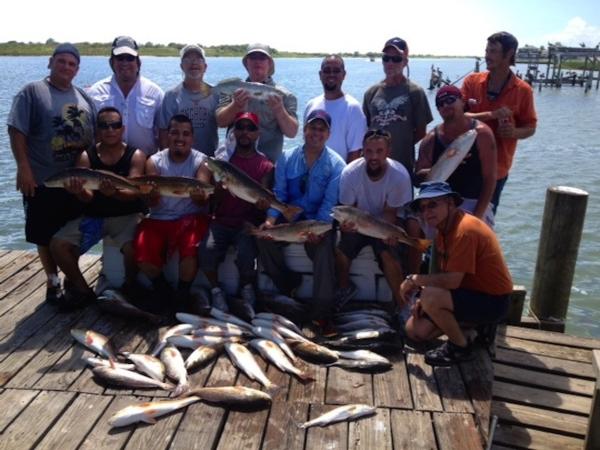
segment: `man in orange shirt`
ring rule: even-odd
[[[510,274],[505,262],[499,242],[492,229],[479,219],[458,209],[463,198],[444,182],[422,182],[419,194],[409,205],[412,210],[419,213],[424,222],[437,229],[435,249],[440,272],[431,274],[409,274],[400,287],[400,295],[405,303],[417,296],[411,316],[406,323],[406,333],[413,341],[427,341],[444,334],[448,336],[448,341],[425,354],[425,361],[431,365],[448,365],[471,359],[473,355],[471,345],[461,329],[461,324],[474,325],[496,323],[506,315],[513,286]]]
[[[489,71],[480,73],[473,73],[466,78],[461,89],[464,100],[469,106],[469,115],[482,121],[492,129],[496,140],[498,160],[496,188],[491,200],[495,214],[503,187],[506,182],[516,149],[517,140],[528,138],[535,133],[537,118],[534,106],[533,93],[531,86],[519,78],[511,71],[510,66],[515,64],[515,57],[519,41],[511,34],[506,32],[499,32],[488,37],[485,53],[485,60]]]

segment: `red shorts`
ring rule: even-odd
[[[134,240],[135,259],[137,263],[148,263],[160,268],[164,265],[166,260],[174,251],[178,249],[180,260],[187,257],[196,257],[200,243],[207,233],[209,222],[208,217],[203,215],[189,215],[176,220],[144,219],[138,226]]]

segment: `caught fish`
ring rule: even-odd
[[[297,353],[304,358],[312,362],[313,361],[320,363],[329,364],[334,362],[339,359],[337,354],[331,350],[325,347],[309,341],[290,341],[293,351]]]
[[[304,220],[296,222],[279,224],[271,227],[262,229],[254,227],[248,226],[248,230],[249,234],[262,238],[273,239],[271,240],[294,243],[303,243],[307,241],[309,232],[318,236],[323,234],[332,229],[332,224],[327,222],[312,220]]]
[[[187,370],[185,366],[185,362],[180,352],[176,347],[169,345],[163,349],[160,355],[161,360],[164,364],[167,376],[178,383],[174,392],[174,396],[178,396],[189,389],[189,383]]]
[[[233,336],[228,337],[214,336],[194,336],[183,335],[179,336],[172,336],[167,339],[167,342],[179,348],[186,348],[194,350],[199,347],[205,345],[210,345],[230,343],[236,343],[242,341],[241,337]]]
[[[108,338],[100,333],[91,330],[73,329],[70,332],[74,339],[94,352],[112,361],[117,361],[114,350],[111,345]]]
[[[196,336],[214,336],[229,337],[233,336],[242,337],[247,337],[251,335],[248,331],[234,325],[226,324],[225,326],[211,325],[194,329],[192,334]]]
[[[391,362],[359,360],[351,359],[340,359],[335,362],[327,365],[330,366],[334,366],[339,367],[350,370],[371,371],[377,372],[390,370],[393,366]]]
[[[270,381],[259,366],[252,354],[247,348],[242,345],[235,343],[229,343],[224,345],[229,356],[235,365],[247,375],[251,379],[259,382],[269,390],[272,392],[278,389],[277,385],[276,385]]]
[[[132,184],[136,185],[142,193],[146,194],[152,191],[155,186],[161,196],[170,197],[178,197],[183,198],[190,197],[190,194],[202,192],[210,196],[214,191],[214,186],[203,182],[195,178],[189,177],[166,176],[156,175],[144,175],[141,176],[129,178]]]
[[[303,429],[315,426],[323,427],[336,422],[345,421],[350,421],[364,416],[368,416],[376,414],[376,407],[363,404],[353,404],[351,405],[347,405],[336,408],[316,418],[299,425],[298,426]]]
[[[268,312],[261,312],[256,314],[256,318],[261,319],[273,320],[303,336],[305,335],[300,328],[296,324],[285,317],[279,314]],[[286,296],[278,295],[276,297],[284,297]]]
[[[249,323],[242,320],[237,317],[230,314],[224,312],[217,308],[211,308],[210,312],[209,314],[213,317],[224,322],[237,325],[238,326],[251,331],[252,327]]]
[[[296,361],[296,357],[283,338],[278,332],[271,328],[262,327],[258,326],[259,327],[253,327],[252,331],[255,336],[263,338],[272,341],[278,345],[281,349],[292,361]]]
[[[393,318],[389,313],[381,309],[376,309],[373,308],[369,309],[360,309],[352,311],[339,312],[334,316],[334,320],[356,317],[357,316],[364,316],[367,318],[375,316],[389,321]]]
[[[93,367],[113,367],[132,371],[136,369],[134,364],[127,363],[113,362],[107,359],[100,358],[94,357],[87,357],[83,359],[87,364]]]
[[[293,365],[293,364],[286,356],[278,345],[271,341],[266,339],[255,339],[249,342],[263,357],[268,362],[272,363],[283,372],[291,373],[304,382],[315,381],[314,377],[302,371]]]
[[[223,320],[207,317],[205,317],[194,314],[179,312],[175,316],[180,322],[192,325],[196,328],[204,327],[213,325],[218,326],[225,326],[229,324]]]
[[[197,348],[189,355],[185,362],[185,368],[189,371],[206,364],[220,355],[223,350],[224,346],[223,344],[217,344],[213,345],[204,345]]]
[[[358,321],[350,322],[343,324],[336,324],[335,327],[338,333],[344,334],[342,333],[354,332],[367,329],[387,330],[388,331],[393,332],[393,328],[387,322],[383,322],[370,320],[360,320]]]
[[[473,129],[471,129],[456,138],[452,143],[450,143],[427,174],[426,179],[428,181],[446,181],[459,166],[469,152],[477,136],[477,132]]]
[[[353,351],[336,351],[336,352],[340,358],[367,361],[377,361],[383,363],[389,363],[391,364],[389,360],[383,356],[371,351],[367,350],[355,350]]]
[[[121,352],[121,354],[134,363],[134,364],[138,371],[145,374],[158,381],[164,381],[165,375],[165,367],[162,361],[154,356],[145,354],[138,354],[125,352]]]
[[[112,314],[137,319],[141,319],[156,325],[161,323],[164,319],[162,317],[143,310],[137,307],[127,300],[121,292],[111,289],[107,289],[98,296],[97,301],[98,306],[103,310]]]
[[[124,177],[118,175],[112,172],[101,170],[95,170],[87,168],[72,167],[62,170],[56,174],[48,178],[44,182],[44,186],[51,188],[64,188],[65,184],[72,178],[77,178],[82,180],[84,189],[95,190],[99,190],[102,182],[106,180],[110,182],[117,189],[122,189],[138,191],[137,186]]]
[[[292,330],[282,325],[278,322],[264,319],[253,319],[252,324],[256,327],[271,328],[281,335],[285,339],[287,339],[303,341],[307,341],[308,339]]]
[[[291,298],[284,295],[274,295],[274,296],[263,293],[262,299],[260,301],[262,307],[274,313],[284,314],[288,317],[293,317],[296,321],[300,322],[304,321],[308,318],[310,309],[308,304]],[[262,314],[269,314],[267,313],[258,313],[255,317],[262,317]],[[290,325],[284,324],[284,325],[288,326]]]
[[[212,403],[242,407],[259,408],[266,408],[271,404],[272,400],[271,396],[267,393],[256,389],[240,386],[226,386],[222,387],[202,387],[192,389],[188,394],[199,397],[204,401]]]
[[[168,329],[160,339],[155,347],[150,354],[157,357],[167,344],[169,338],[173,336],[186,335],[192,333],[196,328],[196,326],[192,324],[184,323],[172,327]]]
[[[94,376],[95,376],[113,385],[121,386],[131,388],[159,388],[164,390],[171,391],[176,387],[172,384],[159,381],[147,376],[131,371],[109,367],[96,367],[92,369]]]
[[[156,423],[156,418],[165,415],[194,403],[200,401],[200,397],[196,396],[188,396],[190,397],[172,400],[164,400],[152,402],[146,402],[128,406],[115,413],[109,420],[110,427],[120,427],[139,422],[143,422],[151,424]]]
[[[274,95],[284,96],[285,94],[281,90],[269,85],[261,83],[244,81],[236,77],[235,77],[222,80],[212,87],[213,94],[220,95],[227,95],[232,96],[237,89],[244,89],[253,97],[260,100],[266,101],[269,96]]]
[[[346,205],[332,207],[332,216],[341,223],[344,222],[349,222],[353,223],[357,231],[363,235],[379,239],[395,238],[398,241],[414,247],[423,252],[431,245],[431,240],[410,237],[402,227],[393,224],[359,209],[355,207]]]
[[[213,174],[216,180],[222,184],[232,195],[248,202],[254,204],[262,198],[269,202],[270,207],[282,213],[286,220],[290,222],[299,214],[304,210],[300,207],[289,205],[279,201],[271,191],[265,188],[237,167],[227,161],[216,159],[210,156],[205,163],[208,168]]]

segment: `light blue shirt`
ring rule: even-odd
[[[304,146],[301,145],[293,149],[286,149],[277,161],[275,168],[275,178],[274,193],[280,201],[303,208],[303,212],[297,220],[310,219],[328,222],[332,222],[331,213],[332,209],[338,202],[339,183],[341,173],[345,166],[344,160],[332,149],[325,147],[318,159],[314,162],[312,168],[308,168],[305,157]],[[273,217],[279,217],[280,213],[273,209],[269,209],[268,216]]]

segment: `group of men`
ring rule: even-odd
[[[47,300],[66,308],[83,306],[95,298],[78,267],[78,257],[106,235],[119,245],[125,261],[125,289],[134,289],[138,272],[145,273],[157,294],[147,307],[158,309],[165,298],[175,298],[175,308],[201,313],[211,305],[227,311],[228,304],[216,274],[229,246],[236,247],[240,298],[253,307],[257,296],[257,258],[280,292],[291,295],[302,282],[301,275],[287,269],[281,244],[268,239],[255,239],[243,231],[245,221],[266,230],[287,220],[263,198],[252,205],[221,188],[207,163],[209,157],[226,160],[266,188],[271,188],[279,201],[303,209],[293,220],[312,219],[332,223],[331,210],[337,204],[351,205],[389,222],[402,225],[411,236],[420,236],[427,225],[437,230],[436,251],[442,255],[441,274],[420,275],[421,254],[413,249],[403,250],[394,239],[381,240],[359,235],[353,222],[340,223],[341,237],[337,243],[335,231],[306,235],[305,249],[314,266],[313,296],[310,309],[312,319],[326,317],[357,293],[349,275],[351,263],[363,246],[370,245],[398,303],[404,306],[417,291],[420,296],[405,329],[415,341],[447,333],[451,343],[427,358],[433,365],[468,357],[458,321],[478,320],[479,314],[458,314],[485,297],[497,308],[483,307],[485,321],[500,317],[512,286],[496,237],[490,227],[518,140],[533,135],[536,121],[531,88],[516,78],[510,69],[518,46],[515,37],[503,31],[490,36],[485,52],[489,71],[467,77],[461,90],[451,85],[439,90],[435,103],[444,122],[426,134],[432,116],[424,91],[407,77],[408,45],[401,37],[388,40],[381,51],[385,79],[367,90],[362,104],[341,90],[346,73],[343,59],[335,54],[323,58],[319,73],[324,93],[308,102],[303,118],[303,144],[283,150],[283,137],[294,138],[299,127],[296,96],[274,81],[275,64],[267,46],[252,44],[241,61],[248,72],[247,81],[275,86],[280,94],[257,100],[245,88],[219,98],[203,79],[207,68],[205,51],[198,45],[186,45],[180,52],[184,81],[166,93],[140,73],[141,63],[137,42],[124,35],[114,40],[109,61],[113,74],[85,92],[72,84],[81,60],[76,46],[59,44],[49,61],[49,77],[26,85],[15,97],[7,125],[17,166],[17,188],[22,192],[26,218],[26,240],[36,244],[47,278]],[[152,178],[146,190],[121,189],[105,179],[96,191],[87,190],[82,179],[70,178],[64,190],[45,188],[44,179],[73,166],[105,170],[125,177],[191,177],[202,185],[215,184],[213,196],[198,188],[183,198],[161,196],[161,183]],[[464,162],[446,183],[422,183],[420,195],[413,200],[413,185],[422,181],[450,142],[470,128],[477,131],[477,139]],[[167,256],[179,252],[179,278],[174,297],[164,297],[171,290],[162,272]],[[210,298],[190,289],[199,267],[205,273],[211,288]],[[234,145],[218,148],[217,126],[231,129]],[[57,266],[65,273],[65,290],[61,289]],[[481,270],[490,263],[489,257],[498,273]],[[414,145],[422,140],[416,165]]]

